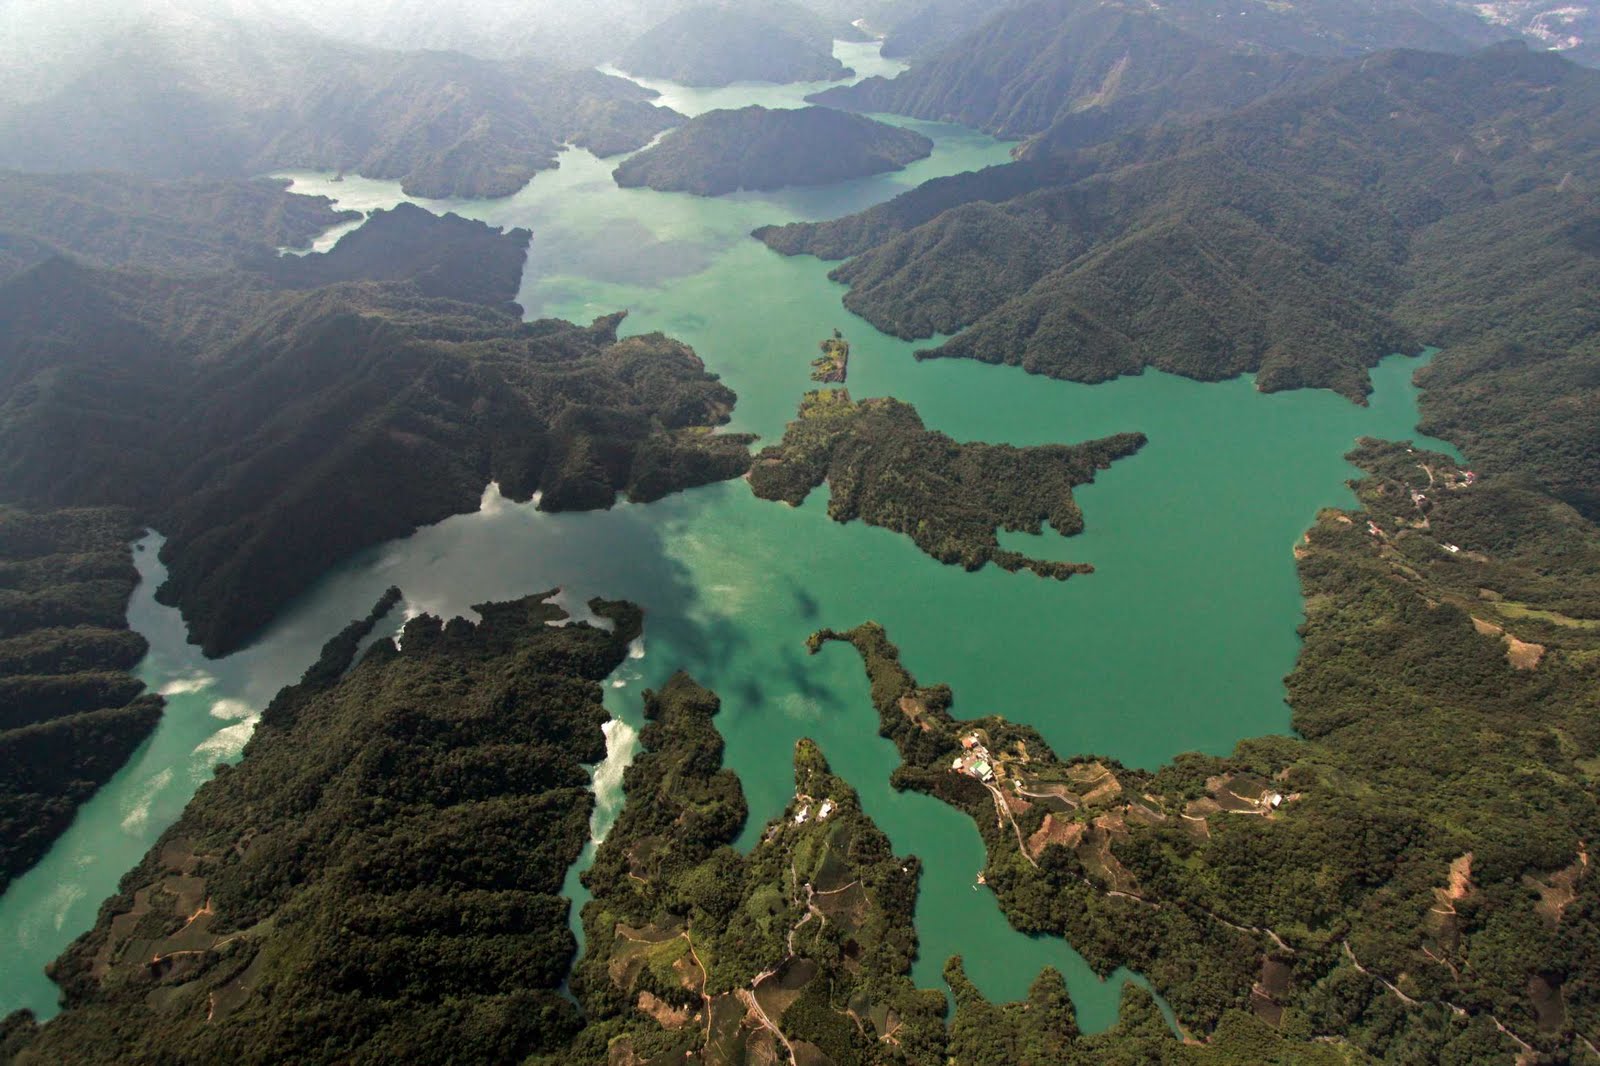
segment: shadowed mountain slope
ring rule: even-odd
[[[539,491],[548,510],[610,506],[619,491],[639,500],[742,473],[749,461],[744,439],[703,432],[726,419],[735,399],[688,348],[659,335],[618,340],[619,314],[585,327],[554,321],[523,323],[514,298],[528,236],[407,207],[379,214],[327,254],[271,261],[268,275],[245,272],[186,277],[94,269],[57,258],[0,287],[0,493],[35,505],[122,504],[167,534],[170,577],[162,598],[183,608],[195,638],[212,654],[232,650],[327,567],[359,549],[475,507],[489,479],[519,500]]]

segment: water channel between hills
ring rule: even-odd
[[[237,757],[262,706],[314,660],[321,643],[396,583],[409,613],[470,614],[470,604],[562,587],[571,604],[595,595],[639,601],[648,611],[643,648],[609,682],[611,760],[597,772],[602,829],[616,810],[621,770],[642,719],[639,694],[681,667],[721,695],[728,764],[741,775],[752,813],[741,846],[750,846],[792,793],[791,754],[798,737],[813,737],[899,851],[925,861],[917,909],[919,985],[938,988],[945,958],[962,953],[971,977],[992,999],[1020,998],[1042,965],[1063,970],[1087,1032],[1112,1024],[1124,974],[1102,983],[1064,942],[1015,933],[987,891],[972,887],[985,853],[969,818],[935,800],[888,787],[897,753],[877,735],[866,680],[852,649],[837,645],[809,658],[803,640],[816,628],[882,621],[920,681],[952,684],[958,717],[994,713],[1036,726],[1062,755],[1088,751],[1151,767],[1186,749],[1223,753],[1241,738],[1288,728],[1282,676],[1294,666],[1302,607],[1290,548],[1321,506],[1352,504],[1344,455],[1358,435],[1415,438],[1414,360],[1393,357],[1374,371],[1376,390],[1365,409],[1325,391],[1261,396],[1247,379],[1207,385],[1153,372],[1089,388],[965,361],[914,362],[912,345],[884,336],[844,310],[826,263],[781,257],[746,236],[756,225],[855,212],[929,178],[1006,161],[1008,145],[957,127],[899,120],[936,139],[934,156],[900,173],[823,188],[707,199],[615,187],[608,163],[574,150],[513,198],[416,203],[535,232],[520,298],[530,316],[582,320],[628,308],[624,332],[662,331],[688,342],[740,395],[732,428],[776,439],[805,389],[817,342],[837,326],[853,344],[849,388],[855,397],[893,395],[916,405],[929,425],[956,437],[1023,444],[1074,442],[1130,429],[1148,433],[1150,445],[1078,492],[1088,528],[1081,537],[1008,537],[1034,555],[1093,562],[1099,572],[1062,583],[990,569],[974,574],[939,565],[897,534],[827,519],[825,488],[797,509],[756,500],[739,481],[600,513],[549,515],[486,491],[482,508],[369,551],[335,570],[240,654],[210,662],[185,642],[181,619],[152,600],[161,576],[154,537],[135,555],[143,577],[129,620],[153,645],[140,676],[170,698],[161,726],[128,766],[90,801],[49,855],[0,898],[0,1015],[22,1005],[52,1015],[57,992],[41,969],[93,921],[98,907],[220,761]],[[705,93],[651,83],[685,113],[746,102],[796,106],[811,86],[735,87]],[[364,209],[404,199],[395,183],[294,173],[295,188]],[[878,72],[863,45],[840,57],[861,71]]]

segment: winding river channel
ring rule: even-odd
[[[1375,370],[1376,391],[1365,408],[1321,390],[1262,396],[1247,378],[1207,385],[1153,372],[1090,388],[965,361],[914,362],[912,345],[884,336],[844,310],[824,262],[781,258],[747,236],[759,224],[841,216],[933,177],[1006,161],[1009,146],[962,128],[894,119],[934,137],[936,152],[902,172],[830,187],[708,199],[614,186],[609,163],[574,149],[517,195],[498,201],[415,201],[534,233],[520,298],[530,316],[583,320],[626,307],[625,332],[662,331],[690,343],[740,396],[732,428],[776,439],[806,388],[817,341],[837,326],[853,344],[849,388],[856,398],[890,394],[915,404],[928,424],[957,438],[1029,444],[1079,441],[1129,429],[1146,432],[1150,445],[1079,491],[1088,531],[1075,539],[1009,537],[1035,555],[1093,562],[1098,572],[1063,583],[989,569],[974,574],[937,564],[900,535],[826,518],[824,489],[798,510],[757,500],[737,481],[599,513],[545,514],[486,489],[481,508],[364,553],[332,572],[241,653],[211,662],[187,644],[179,617],[152,600],[162,576],[154,535],[135,554],[143,577],[129,619],[152,643],[140,676],[170,699],[162,725],[126,768],[89,803],[49,855],[0,898],[0,1015],[22,1005],[52,1015],[57,994],[42,967],[93,923],[98,906],[219,763],[237,757],[262,706],[313,661],[322,642],[397,584],[407,613],[470,614],[470,604],[562,587],[573,604],[595,595],[636,600],[649,611],[644,642],[609,684],[611,759],[596,770],[600,832],[609,822],[641,717],[639,693],[683,667],[724,699],[718,722],[751,804],[747,845],[790,796],[792,746],[812,736],[896,846],[926,863],[918,906],[918,984],[938,988],[944,959],[960,952],[974,981],[993,999],[1019,998],[1044,964],[1064,972],[1087,1032],[1111,1025],[1125,973],[1103,983],[1064,942],[1014,932],[987,891],[973,888],[984,850],[967,817],[934,800],[888,787],[896,752],[877,735],[863,670],[848,646],[807,657],[803,641],[816,628],[882,621],[921,681],[951,683],[959,716],[994,712],[1036,726],[1062,755],[1087,751],[1150,767],[1188,749],[1225,753],[1242,737],[1288,729],[1282,678],[1294,665],[1302,607],[1290,548],[1320,507],[1352,504],[1344,455],[1358,435],[1415,438],[1414,360],[1396,356]],[[682,112],[749,103],[796,107],[814,86],[735,86],[708,92],[651,82]],[[404,199],[395,183],[294,173],[295,188],[368,210]],[[841,57],[863,74],[894,71],[866,45],[840,45]]]

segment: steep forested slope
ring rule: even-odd
[[[947,1028],[944,995],[912,986],[918,860],[897,855],[813,742],[802,739],[794,755],[795,797],[747,856],[732,847],[747,814],[739,779],[723,767],[715,696],[681,674],[645,697],[644,749],[624,775],[628,802],[583,878],[593,895],[582,914],[588,948],[570,982],[583,1016],[557,992],[573,948],[559,879],[584,839],[590,802],[579,760],[599,758],[600,678],[621,660],[641,618],[631,604],[592,603],[612,629],[547,625],[561,616],[543,597],[482,607],[482,624],[413,619],[399,644],[382,641],[347,675],[349,655],[398,592],[393,589],[369,616],[329,643],[316,666],[272,702],[241,763],[205,786],[54,970],[67,989],[66,1011],[42,1028],[20,1013],[0,1026],[0,1049],[17,1062],[206,1062],[227,1051],[258,1061],[377,1062],[422,1056],[431,1062],[566,1064],[792,1061],[818,1066],[854,1064],[1080,1066],[1111,1061],[1217,1066],[1278,1060],[1317,1065],[1347,1062],[1344,1050],[1283,1035],[1235,1010],[1205,1046],[1179,1043],[1144,990],[1128,988],[1119,1025],[1100,1036],[1080,1036],[1061,974],[1043,970],[1022,1003],[994,1007],[967,981],[960,958],[945,967],[958,1010]]]
[[[35,170],[122,170],[159,177],[250,176],[286,166],[352,171],[371,177],[399,180],[411,196],[508,196],[554,162],[561,145],[569,142],[605,155],[640,147],[681,117],[648,102],[654,94],[622,79],[528,60],[489,61],[445,52],[392,53],[337,43],[309,34],[220,18],[194,16],[180,21],[147,21],[112,39],[76,79],[44,99],[0,108],[0,165]]]
[[[1537,475],[1571,502],[1592,509],[1595,492],[1593,389],[1578,362],[1551,363],[1585,351],[1593,336],[1592,303],[1579,296],[1593,283],[1596,205],[1586,177],[1600,160],[1600,73],[1508,45],[1466,57],[1395,51],[1350,64],[1305,90],[1284,89],[1223,118],[1129,134],[1089,150],[1054,152],[1047,136],[1028,147],[1025,163],[937,183],[852,219],[763,230],[757,234],[781,251],[856,256],[833,273],[852,286],[845,303],[887,331],[912,338],[969,328],[928,355],[968,357],[1093,382],[1149,364],[1206,380],[1254,371],[1263,390],[1322,385],[1359,398],[1369,389],[1365,368],[1390,351],[1437,341],[1451,345],[1427,378],[1441,385],[1424,398],[1429,423],[1484,443],[1486,456]],[[1468,413],[1470,367],[1508,362],[1520,385],[1496,398],[1517,427],[1502,431]],[[1508,439],[1533,433],[1562,441],[1552,449],[1512,449]]]
[[[621,662],[640,631],[641,613],[629,603],[592,602],[606,629],[583,623],[551,625],[566,616],[545,597],[482,606],[479,624],[423,617],[408,622],[399,644],[382,640],[346,675],[345,668],[371,618],[328,646],[321,661],[269,705],[239,764],[207,784],[123,884],[94,927],[55,966],[69,1009],[42,1031],[18,1062],[203,1062],[243,1056],[256,1061],[351,1062],[508,1062],[563,1042],[578,1029],[578,1014],[560,992],[574,949],[560,883],[585,841],[592,802],[583,765],[604,756],[600,681]]]
[[[616,61],[621,69],[641,77],[660,78],[695,86],[721,86],[743,81],[780,83],[835,80],[851,74],[833,55],[833,33],[827,21],[794,4],[776,2],[742,7],[731,4],[700,4],[678,11],[631,42]]]
[[[686,347],[659,335],[617,340],[618,315],[585,327],[554,321],[523,323],[513,298],[528,236],[408,208],[380,214],[327,255],[271,261],[267,275],[245,272],[187,277],[95,269],[57,259],[24,273],[0,289],[0,495],[40,505],[117,504],[130,506],[165,533],[171,576],[162,598],[182,606],[196,639],[214,654],[234,648],[328,565],[358,549],[474,507],[491,477],[518,499],[539,491],[550,510],[610,506],[619,491],[640,500],[741,473],[749,462],[744,439],[702,432],[726,419],[735,399]]]
[[[113,510],[72,509],[40,513],[0,505],[0,890],[39,859],[70,823],[78,806],[116,771],[153,728],[162,710],[160,697],[142,694],[144,686],[129,673],[145,654],[146,641],[128,629],[125,616],[129,597],[137,579],[128,542],[139,532],[129,513]]]
[[[613,174],[618,185],[714,196],[743,189],[764,190],[789,186],[824,185],[899,169],[932,153],[933,142],[920,133],[827,108],[775,109],[753,106],[735,110],[715,110],[699,115],[652,146],[626,160]]]
[[[814,101],[841,108],[957,121],[1007,137],[1042,137],[1057,149],[1086,146],[1154,123],[1223,113],[1282,86],[1317,77],[1334,60],[1396,47],[1460,53],[1521,36],[1536,48],[1561,48],[1576,59],[1590,54],[1576,26],[1592,24],[1597,15],[1586,6],[1520,2],[1476,5],[1450,0],[1374,3],[1369,0],[1298,0],[1294,5],[1263,0],[1188,0],[1177,5],[1133,0],[1044,0],[979,10],[961,0],[929,4],[920,18],[907,18],[912,40],[900,45],[892,33],[885,45],[886,54],[926,53],[927,57],[894,79],[875,77],[813,96]],[[930,53],[914,30],[923,21],[932,31],[958,24],[972,18],[963,35]]]
[[[261,255],[241,260],[238,266],[246,272],[263,274],[275,287],[306,290],[347,282],[409,282],[425,297],[458,300],[512,311],[532,234],[526,229],[512,229],[502,237],[484,223],[449,214],[440,217],[404,201],[391,209],[373,211],[365,224],[343,236],[327,253],[308,255]]]

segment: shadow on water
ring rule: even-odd
[[[820,606],[815,596],[799,585],[791,585],[791,592],[794,598],[797,616],[807,620],[816,620],[820,615]]]

